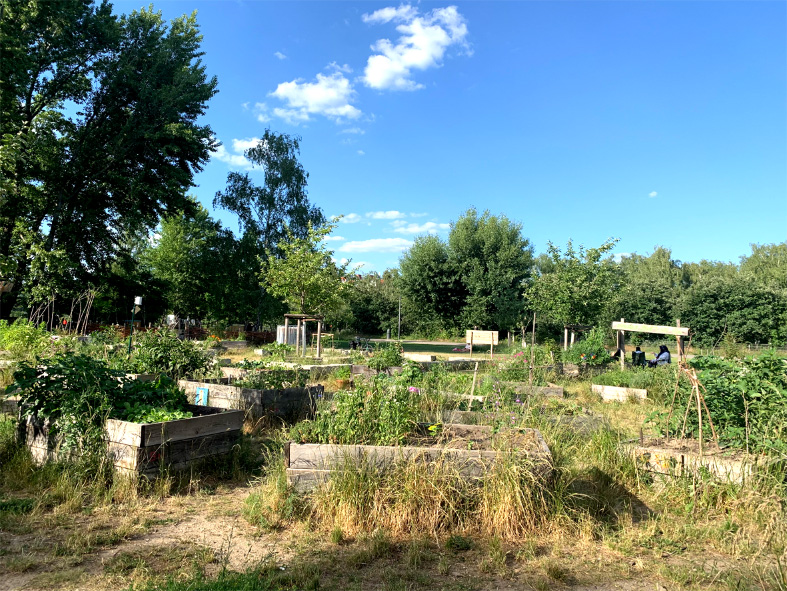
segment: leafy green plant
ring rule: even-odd
[[[242,379],[235,382],[235,385],[243,388],[258,389],[281,389],[295,387],[305,387],[308,381],[309,376],[309,372],[298,367],[293,369],[281,368],[273,368],[252,372]]]
[[[370,368],[379,371],[384,371],[392,367],[402,366],[403,361],[401,344],[398,342],[393,343],[389,343],[376,349],[370,358],[368,359],[367,364]]]
[[[417,419],[417,399],[419,395],[415,390],[394,382],[385,375],[372,380],[364,387],[358,387],[353,391],[343,391],[335,394],[333,408],[318,412],[314,420],[297,423],[290,430],[290,437],[298,441],[317,443],[336,443],[345,444],[354,443],[376,445],[390,445],[401,443],[412,430]]]
[[[351,379],[351,367],[347,366],[337,368],[332,374],[333,379]]]
[[[191,376],[199,372],[206,372],[210,364],[210,359],[206,353],[200,350],[193,341],[178,339],[174,332],[167,330],[156,330],[142,333],[137,337],[134,351],[130,359],[124,363],[119,363],[120,366],[136,373],[163,373],[176,380]]]
[[[276,342],[267,344],[260,347],[264,351],[268,353],[272,359],[280,360],[283,361],[286,357],[288,355],[294,352],[295,347],[289,344],[279,343]]]
[[[7,351],[13,359],[30,361],[52,348],[52,335],[45,328],[43,323],[38,326],[20,317],[11,325],[5,320],[0,320],[0,349]]]
[[[131,420],[142,413],[142,408],[150,409],[157,408],[167,412],[184,411],[188,403],[184,393],[172,379],[163,376],[152,383],[126,379],[124,372],[111,369],[104,361],[80,354],[59,354],[51,358],[34,363],[22,362],[14,373],[14,382],[6,390],[7,394],[17,394],[22,418],[30,417],[37,422],[49,422],[52,437],[60,436],[66,449],[76,448],[86,452],[97,451],[103,444],[103,427],[107,417]]]
[[[610,362],[612,359],[605,347],[605,337],[604,332],[597,328],[593,328],[584,339],[581,339],[566,351],[562,352],[562,359],[568,362],[577,364],[600,365]]]

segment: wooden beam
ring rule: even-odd
[[[677,327],[657,325],[640,324],[634,323],[612,321],[612,330],[620,330],[636,332],[642,332],[658,334],[688,336],[689,331],[689,327]]]

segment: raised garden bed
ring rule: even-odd
[[[440,460],[455,462],[459,472],[465,479],[479,479],[487,475],[494,463],[502,454],[512,451],[533,464],[535,471],[545,478],[551,473],[551,453],[540,432],[535,429],[512,430],[502,431],[496,434],[491,426],[446,424],[439,435],[416,437],[401,446],[391,446],[316,444],[290,442],[285,445],[285,461],[288,482],[301,492],[308,491],[329,479],[332,472],[351,462],[366,465],[382,471],[399,461],[420,461],[428,464]]]
[[[292,421],[312,417],[316,409],[316,400],[324,394],[323,385],[277,389],[259,389],[243,388],[228,383],[202,382],[182,380],[177,383],[185,391],[189,401],[218,408],[239,410],[249,414],[252,420],[271,416]]]
[[[244,412],[216,408],[190,405],[187,409],[195,415],[189,418],[157,423],[142,424],[112,419],[108,419],[105,426],[107,453],[115,468],[120,473],[154,477],[166,469],[173,470],[184,469],[205,458],[229,453],[239,439],[244,418]],[[68,459],[69,455],[61,449],[57,438],[50,436],[48,423],[38,423],[29,418],[20,425],[20,437],[30,450],[36,463],[42,464],[47,461]]]
[[[564,391],[563,387],[557,386],[530,386],[525,382],[503,381],[505,382],[500,382],[501,386],[507,387],[517,394],[533,394],[547,397],[560,398],[564,398]]]
[[[609,402],[617,401],[624,402],[632,398],[643,400],[647,399],[647,390],[643,389],[630,388],[593,384],[591,387],[592,392],[601,396],[602,400]]]
[[[703,443],[703,452],[700,457],[698,440],[692,439],[654,439],[649,441],[631,445],[630,448],[638,465],[646,471],[678,477],[697,475],[704,472],[719,480],[740,483],[751,477],[758,465],[763,465],[764,458],[748,454],[741,450],[720,449],[718,445],[709,442]]]

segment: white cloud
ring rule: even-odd
[[[398,8],[388,7],[378,10],[371,14],[363,14],[362,17],[363,22],[376,24],[389,22],[392,20],[401,20],[405,21],[410,20],[417,16],[417,9],[409,5],[400,5]]]
[[[347,128],[343,129],[338,133],[345,134],[364,135],[366,131],[362,129],[357,127],[353,127],[351,128]]]
[[[339,122],[345,120],[358,118],[363,113],[350,103],[355,97],[355,92],[350,81],[344,74],[347,69],[331,63],[333,71],[329,74],[318,73],[314,82],[304,82],[301,78],[279,84],[275,90],[270,95],[286,102],[286,108],[275,108],[273,112],[277,116],[291,123],[296,124],[310,120],[310,115],[321,115]]]
[[[339,221],[350,224],[360,222],[364,219],[358,214],[354,213],[349,213],[344,215],[344,217]]]
[[[340,236],[334,236],[328,235],[330,236],[326,236],[323,240],[326,242],[344,241],[347,238]]]
[[[241,139],[233,139],[232,141],[233,151],[235,152],[242,153],[251,148],[255,147],[259,143],[260,139],[256,137]]]
[[[213,156],[216,159],[227,164],[232,168],[251,168],[252,164],[244,157],[241,150],[235,149],[234,144],[238,141],[242,142],[246,140],[233,140],[233,150],[236,152],[241,152],[240,154],[236,153],[234,154],[229,152],[223,144],[219,146]]]
[[[358,149],[357,154],[361,156],[365,155],[365,152],[363,150],[359,150]]]
[[[391,210],[387,211],[381,211],[369,212],[365,214],[367,218],[378,219],[397,220],[406,217],[406,214],[395,210]]]
[[[434,234],[440,231],[448,230],[451,226],[446,223],[425,222],[424,224],[410,223],[396,221],[392,223],[395,232],[402,233],[412,234],[427,233]]]
[[[266,123],[270,121],[270,117],[268,115],[268,108],[265,103],[257,102],[254,107],[254,112],[258,121],[262,123]]]
[[[655,191],[651,191],[648,196],[651,198],[653,198],[657,197],[658,193]]]
[[[421,16],[416,8],[404,5],[397,8],[387,7],[361,17],[364,22],[374,24],[382,24],[394,21],[398,23],[396,29],[401,35],[394,45],[389,39],[379,39],[371,48],[376,53],[368,58],[363,78],[365,86],[381,90],[414,90],[424,87],[411,79],[412,71],[440,67],[447,48],[455,45],[464,48],[466,53],[471,53],[466,41],[467,27],[465,19],[454,6],[436,9]]]
[[[359,241],[350,241],[346,243],[338,249],[341,252],[402,252],[412,245],[411,241],[401,238],[376,238],[372,239]]]
[[[276,51],[275,53],[274,51],[274,55],[277,59],[282,60],[287,59],[287,56],[281,52],[280,51]]]
[[[410,213],[410,216],[413,217],[417,218],[420,217],[424,217],[428,215],[428,213]]]

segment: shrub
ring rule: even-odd
[[[122,363],[121,367],[137,373],[163,373],[176,380],[191,376],[197,373],[207,371],[210,364],[210,358],[205,352],[200,350],[193,341],[179,340],[174,332],[167,330],[155,330],[137,334],[136,343],[133,354],[130,359]]]
[[[249,374],[241,380],[236,381],[234,385],[244,388],[259,389],[281,389],[293,387],[305,387],[308,381],[309,375],[308,371],[296,367],[295,369],[279,368],[273,368],[254,372]]]
[[[601,365],[610,362],[612,359],[606,349],[604,344],[605,338],[604,332],[597,328],[593,328],[584,339],[577,342],[566,351],[562,352],[562,359],[568,362],[577,364],[584,363],[591,365]]]
[[[379,371],[384,371],[392,367],[397,367],[402,365],[403,361],[401,344],[398,342],[394,342],[376,349],[370,358],[368,359],[367,364],[370,368]]]
[[[14,359],[31,361],[51,348],[52,343],[51,336],[46,330],[43,323],[38,326],[24,319],[19,318],[10,326],[6,320],[0,320],[0,348],[9,352]]]

